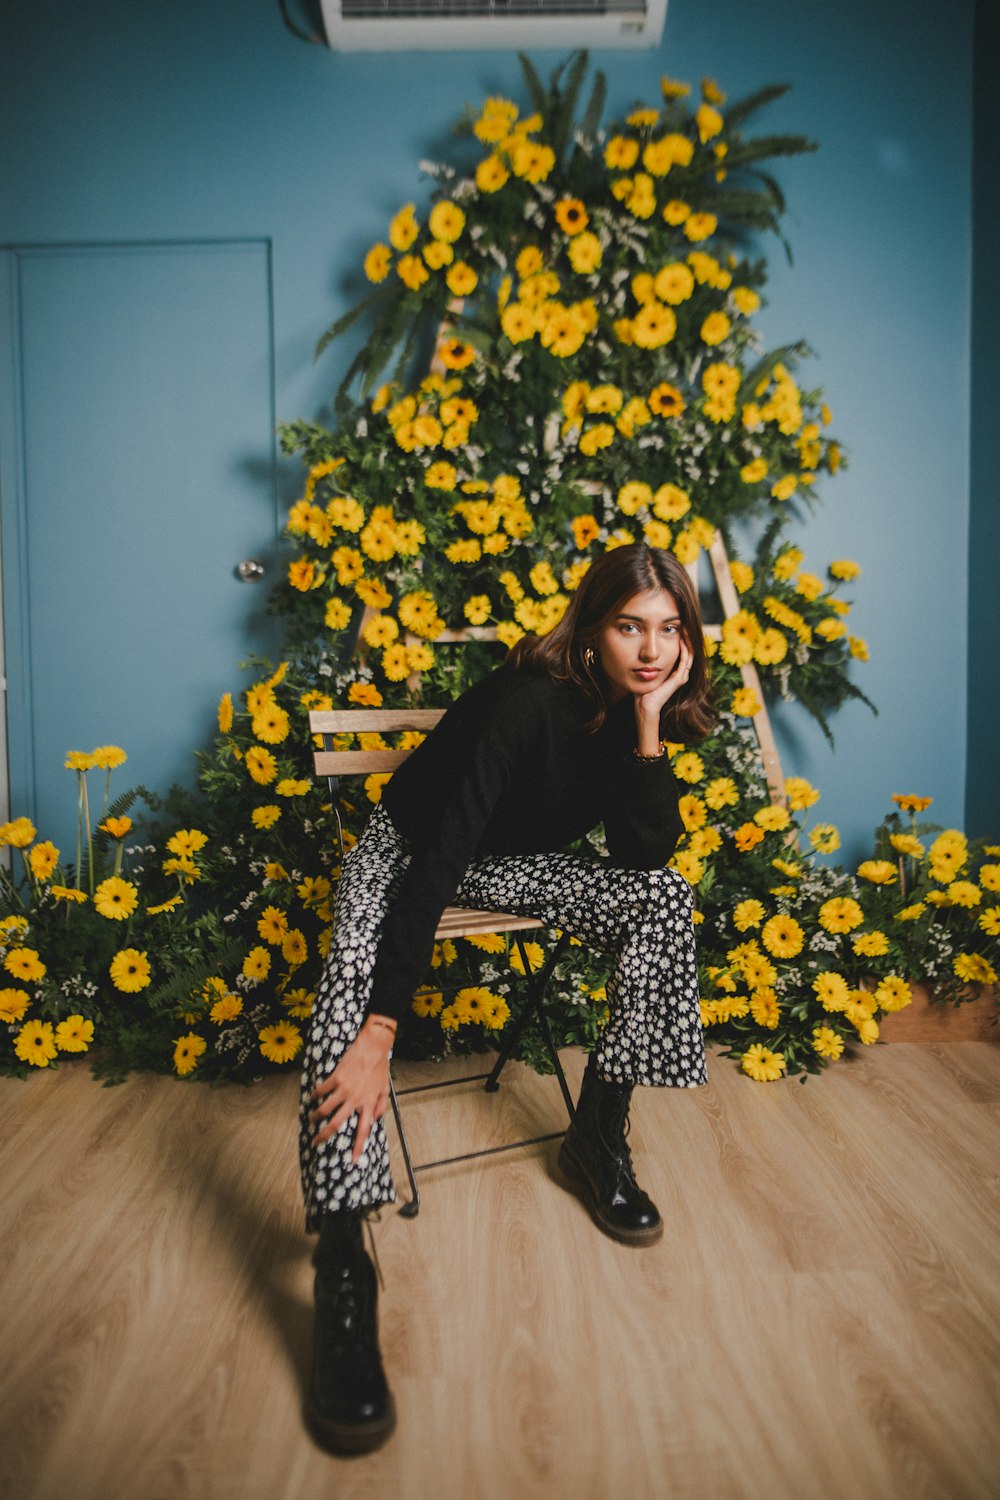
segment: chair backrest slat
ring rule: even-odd
[[[310,730],[323,736],[324,746],[314,751],[313,761],[315,774],[328,777],[356,774],[389,773],[404,762],[412,750],[399,748],[359,749],[352,743],[351,748],[339,749],[332,743],[334,735],[349,735],[411,731],[425,733],[433,728],[444,715],[445,709],[399,709],[358,708],[342,710],[312,710],[309,715]]]
[[[413,751],[405,750],[374,750],[370,751],[348,750],[344,751],[328,750],[316,750],[313,757],[315,774],[319,776],[333,776],[377,772],[391,772],[404,762]]]
[[[445,709],[396,709],[359,708],[346,710],[312,710],[309,715],[310,729],[315,733],[392,732],[406,730],[427,730],[433,728],[444,715]]]

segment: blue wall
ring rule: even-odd
[[[996,404],[1000,381],[1000,281],[996,275],[1000,254],[1000,88],[997,83],[996,64],[1000,49],[1000,12],[991,0],[977,0],[975,46],[975,173],[972,346],[972,423],[970,517],[969,714],[967,822],[970,832],[995,838],[1000,827],[1000,596],[997,574],[1000,551],[1000,487],[996,456]]]
[[[670,0],[664,41],[654,53],[602,53],[613,111],[657,94],[662,71],[692,80],[710,72],[733,97],[769,81],[792,81],[793,91],[769,111],[761,128],[802,131],[822,143],[818,154],[778,165],[791,207],[785,224],[796,258],[788,268],[776,243],[765,246],[772,265],[770,303],[760,321],[770,343],[805,337],[818,353],[805,382],[823,385],[852,462],[849,471],[824,486],[825,506],[794,529],[816,571],[842,555],[862,562],[853,625],[869,641],[873,660],[855,673],[881,714],[851,704],[837,717],[835,754],[799,711],[782,712],[779,727],[786,770],[808,775],[824,790],[818,811],[842,825],[849,854],[860,852],[894,790],[932,794],[941,820],[962,823],[966,783],[969,543],[972,0],[958,0],[945,10],[928,0],[843,0],[836,6],[801,5],[801,0]],[[422,194],[416,163],[445,148],[450,121],[488,92],[520,92],[518,64],[511,53],[344,56],[297,42],[283,27],[272,1],[98,0],[85,9],[46,0],[11,0],[0,102],[6,146],[0,168],[0,238],[7,243],[232,238],[270,239],[273,249],[276,408],[280,417],[323,414],[347,351],[311,363],[316,336],[351,300],[347,276],[401,202]],[[280,482],[292,498],[299,478],[290,464]]]

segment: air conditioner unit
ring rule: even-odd
[[[606,48],[650,49],[660,44],[668,0],[320,0],[328,43],[333,50],[368,51]]]

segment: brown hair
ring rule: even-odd
[[[605,721],[608,706],[607,681],[598,659],[589,666],[583,656],[587,647],[595,647],[601,632],[617,617],[626,601],[637,594],[664,588],[676,601],[683,635],[694,656],[688,679],[663,708],[661,727],[664,736],[685,742],[705,736],[715,724],[715,715],[709,700],[710,688],[698,597],[685,569],[670,552],[641,543],[618,547],[598,558],[584,576],[559,624],[544,636],[527,635],[514,646],[509,659],[516,668],[532,668],[577,685],[595,706],[595,714],[587,728],[595,732]]]

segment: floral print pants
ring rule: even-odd
[[[606,987],[610,1018],[597,1047],[597,1067],[606,1080],[631,1085],[693,1087],[707,1082],[691,915],[692,897],[687,881],[674,869],[632,870],[561,853],[487,856],[469,865],[453,904],[533,916],[549,927],[564,929],[592,947],[613,954],[616,962]],[[360,840],[346,855],[338,889],[331,945],[315,1003],[305,1055],[300,1126],[300,1149],[307,1229],[316,1232],[323,1212],[342,1210],[365,1211],[395,1199],[383,1120],[375,1123],[361,1159],[355,1164],[350,1159],[357,1116],[320,1147],[312,1147],[309,1114],[311,1089],[331,1072],[364,1021],[381,926],[407,865],[410,850],[383,807],[376,807]]]

